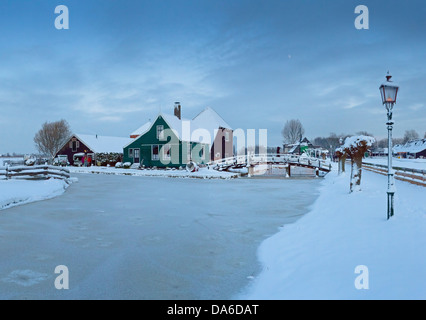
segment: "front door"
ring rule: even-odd
[[[140,164],[140,149],[134,149],[134,163],[136,163]]]

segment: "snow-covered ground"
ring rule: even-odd
[[[426,188],[399,181],[396,182],[397,192],[395,196],[395,215],[390,221],[386,220],[386,199],[387,177],[364,170],[362,180],[362,191],[349,194],[349,174],[338,176],[336,172],[330,173],[324,180],[320,195],[314,204],[311,211],[294,224],[285,226],[279,233],[264,241],[257,252],[263,266],[263,271],[244,294],[239,298],[246,299],[426,299],[426,208],[424,204]],[[369,289],[358,289],[361,282]]]
[[[426,170],[426,159],[403,159],[393,158],[392,161],[392,166],[395,167],[411,168],[412,169]],[[385,157],[378,157],[376,158],[367,158],[363,160],[363,162],[377,164],[386,165],[387,167],[387,158]]]
[[[0,210],[12,207],[20,204],[24,204],[36,201],[50,199],[64,193],[65,189],[70,185],[63,180],[52,179],[48,180],[35,181],[21,180],[0,180]]]
[[[143,170],[131,169],[123,169],[112,167],[99,167],[94,166],[90,167],[67,167],[71,173],[85,173],[100,174],[121,175],[125,175],[145,177],[159,177],[182,178],[190,178],[213,179],[227,179],[236,178],[240,175],[238,173],[224,172],[220,172],[211,168],[209,169],[205,168],[201,168],[196,172],[189,172],[185,170],[153,170],[147,169]]]

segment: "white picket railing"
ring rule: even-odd
[[[214,161],[212,161],[207,165],[214,167],[220,168],[236,166],[243,166],[261,164],[267,163],[280,164],[288,164],[303,165],[318,168],[322,170],[329,171],[331,170],[331,166],[329,161],[312,157],[287,154],[251,154],[249,155],[241,155],[222,159]]]

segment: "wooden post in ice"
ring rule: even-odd
[[[251,164],[250,161],[250,153],[251,152],[247,151],[247,165],[248,173],[248,177],[252,177],[253,173],[253,169],[254,169]]]

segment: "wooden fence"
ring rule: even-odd
[[[0,180],[16,179],[37,180],[44,180],[52,178],[64,180],[70,178],[70,172],[68,169],[61,167],[45,165],[40,165],[36,166],[20,166],[0,167]]]
[[[413,169],[409,168],[397,167],[393,167],[395,174],[395,179],[408,182],[417,185],[426,187],[426,170]],[[388,171],[387,165],[383,165],[363,162],[363,168],[370,171],[378,173],[383,175],[387,175]]]

